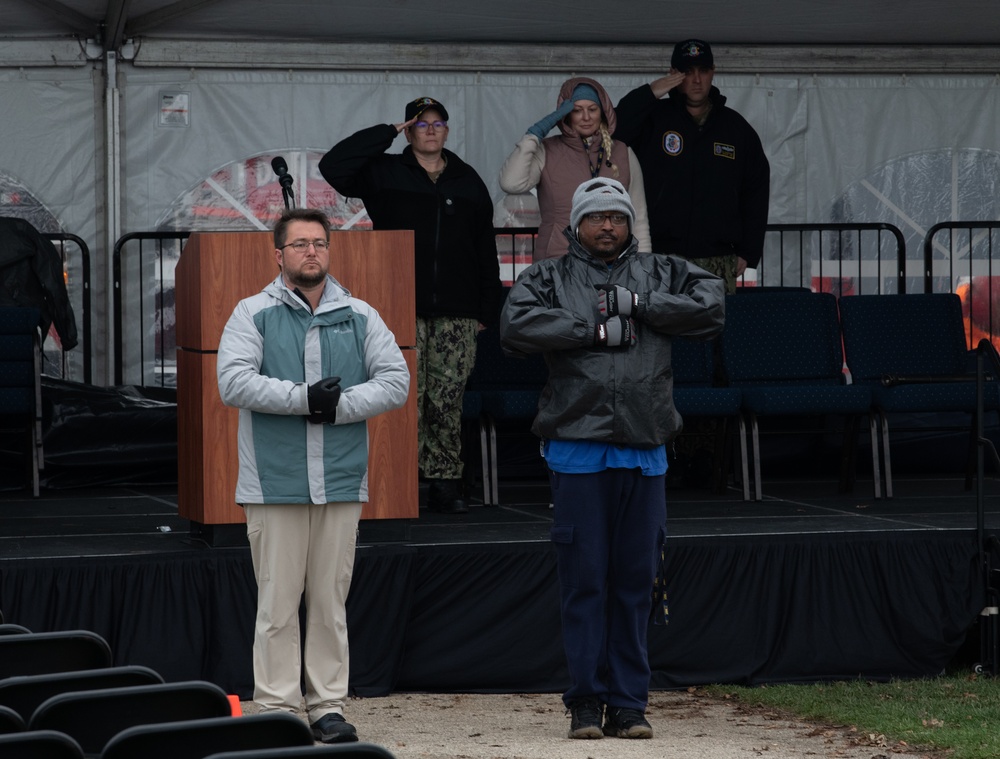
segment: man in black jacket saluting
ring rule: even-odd
[[[726,99],[713,84],[715,68],[711,46],[702,40],[688,39],[675,45],[668,74],[630,92],[616,105],[617,127],[614,137],[633,149],[642,167],[653,252],[682,256],[725,279],[728,292],[734,292],[737,278],[748,268],[756,268],[762,254],[769,209],[769,165],[758,134],[742,115],[726,105]]]

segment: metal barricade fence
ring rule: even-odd
[[[123,236],[115,244],[113,254],[113,315],[114,383],[144,386],[176,387],[176,339],[174,313],[174,271],[184,243],[191,233],[187,231],[134,233]],[[129,326],[127,342],[125,336],[126,319]]]
[[[741,286],[798,287],[841,295],[906,293],[907,281],[905,239],[897,227],[884,223],[819,223],[815,224],[771,224],[767,226],[762,260],[756,270],[748,270],[742,279]]]
[[[42,233],[42,237],[52,242],[60,256],[65,283],[74,314],[77,318],[78,350],[64,352],[51,335],[47,335],[43,344],[44,361],[43,374],[69,380],[81,378],[83,382],[88,384],[92,382],[91,294],[90,250],[85,242],[77,235],[65,233]]]
[[[925,235],[923,247],[924,267],[924,291],[929,292],[955,292],[961,297],[968,345],[972,350],[983,338],[987,339],[996,347],[1000,347],[1000,221],[945,221],[932,226]]]
[[[509,287],[521,272],[533,263],[534,248],[538,231],[538,227],[494,227],[500,267],[500,277],[505,287]]]
[[[763,259],[758,269],[749,271],[742,279],[742,286],[805,287],[838,295],[907,292],[905,241],[900,231],[891,224],[868,224],[777,224],[768,226]],[[176,338],[174,326],[174,269],[190,231],[135,233],[123,236],[115,245],[113,256],[114,383],[174,387],[176,382]],[[495,229],[502,282],[508,287],[531,264],[538,227],[504,227]],[[128,340],[124,335],[128,323]]]

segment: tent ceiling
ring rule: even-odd
[[[5,0],[0,7],[0,39],[47,40],[77,36],[96,40],[106,49],[117,49],[128,38],[158,38],[180,40],[288,40],[330,43],[584,43],[612,45],[669,43],[690,36],[703,36],[714,44],[737,45],[929,46],[1000,45],[1000,20],[996,0],[887,0],[881,3],[870,0],[771,0],[767,3],[718,0],[683,2],[676,0],[623,0],[590,4],[565,0],[503,0],[483,3],[466,0],[358,0],[349,3],[336,0]]]

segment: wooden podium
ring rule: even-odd
[[[258,292],[278,275],[271,232],[238,232],[230,233],[194,233],[188,240],[175,271],[177,356],[178,450],[178,513],[191,521],[193,530],[246,522],[243,509],[234,502],[238,466],[237,449],[238,410],[222,405],[216,378],[217,351],[222,331],[238,301]],[[330,273],[354,294],[377,309],[400,345],[412,375],[407,405],[369,420],[369,501],[361,512],[364,519],[413,518],[418,516],[416,376],[413,256],[413,236],[411,231],[331,231]]]

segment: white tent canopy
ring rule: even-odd
[[[286,155],[301,199],[330,192],[315,170],[315,159],[340,138],[372,123],[401,122],[404,102],[428,94],[446,103],[452,120],[449,146],[479,170],[497,201],[503,198],[496,179],[501,162],[529,125],[552,109],[560,82],[574,74],[598,78],[616,100],[632,88],[665,72],[674,40],[697,35],[714,43],[719,88],[760,133],[772,166],[771,222],[889,221],[905,231],[911,255],[926,228],[945,219],[997,219],[1000,169],[1000,25],[994,0],[888,2],[679,3],[658,1],[588,4],[377,0],[354,4],[309,0],[259,2],[254,0],[7,0],[0,8],[1,133],[8,139],[0,167],[0,214],[19,215],[17,201],[29,196],[46,208],[54,227],[83,237],[92,251],[95,382],[110,381],[111,245],[123,234],[173,225],[217,228],[219,216],[202,219],[191,208],[226,204],[252,228],[248,188],[272,179],[267,155]]]

